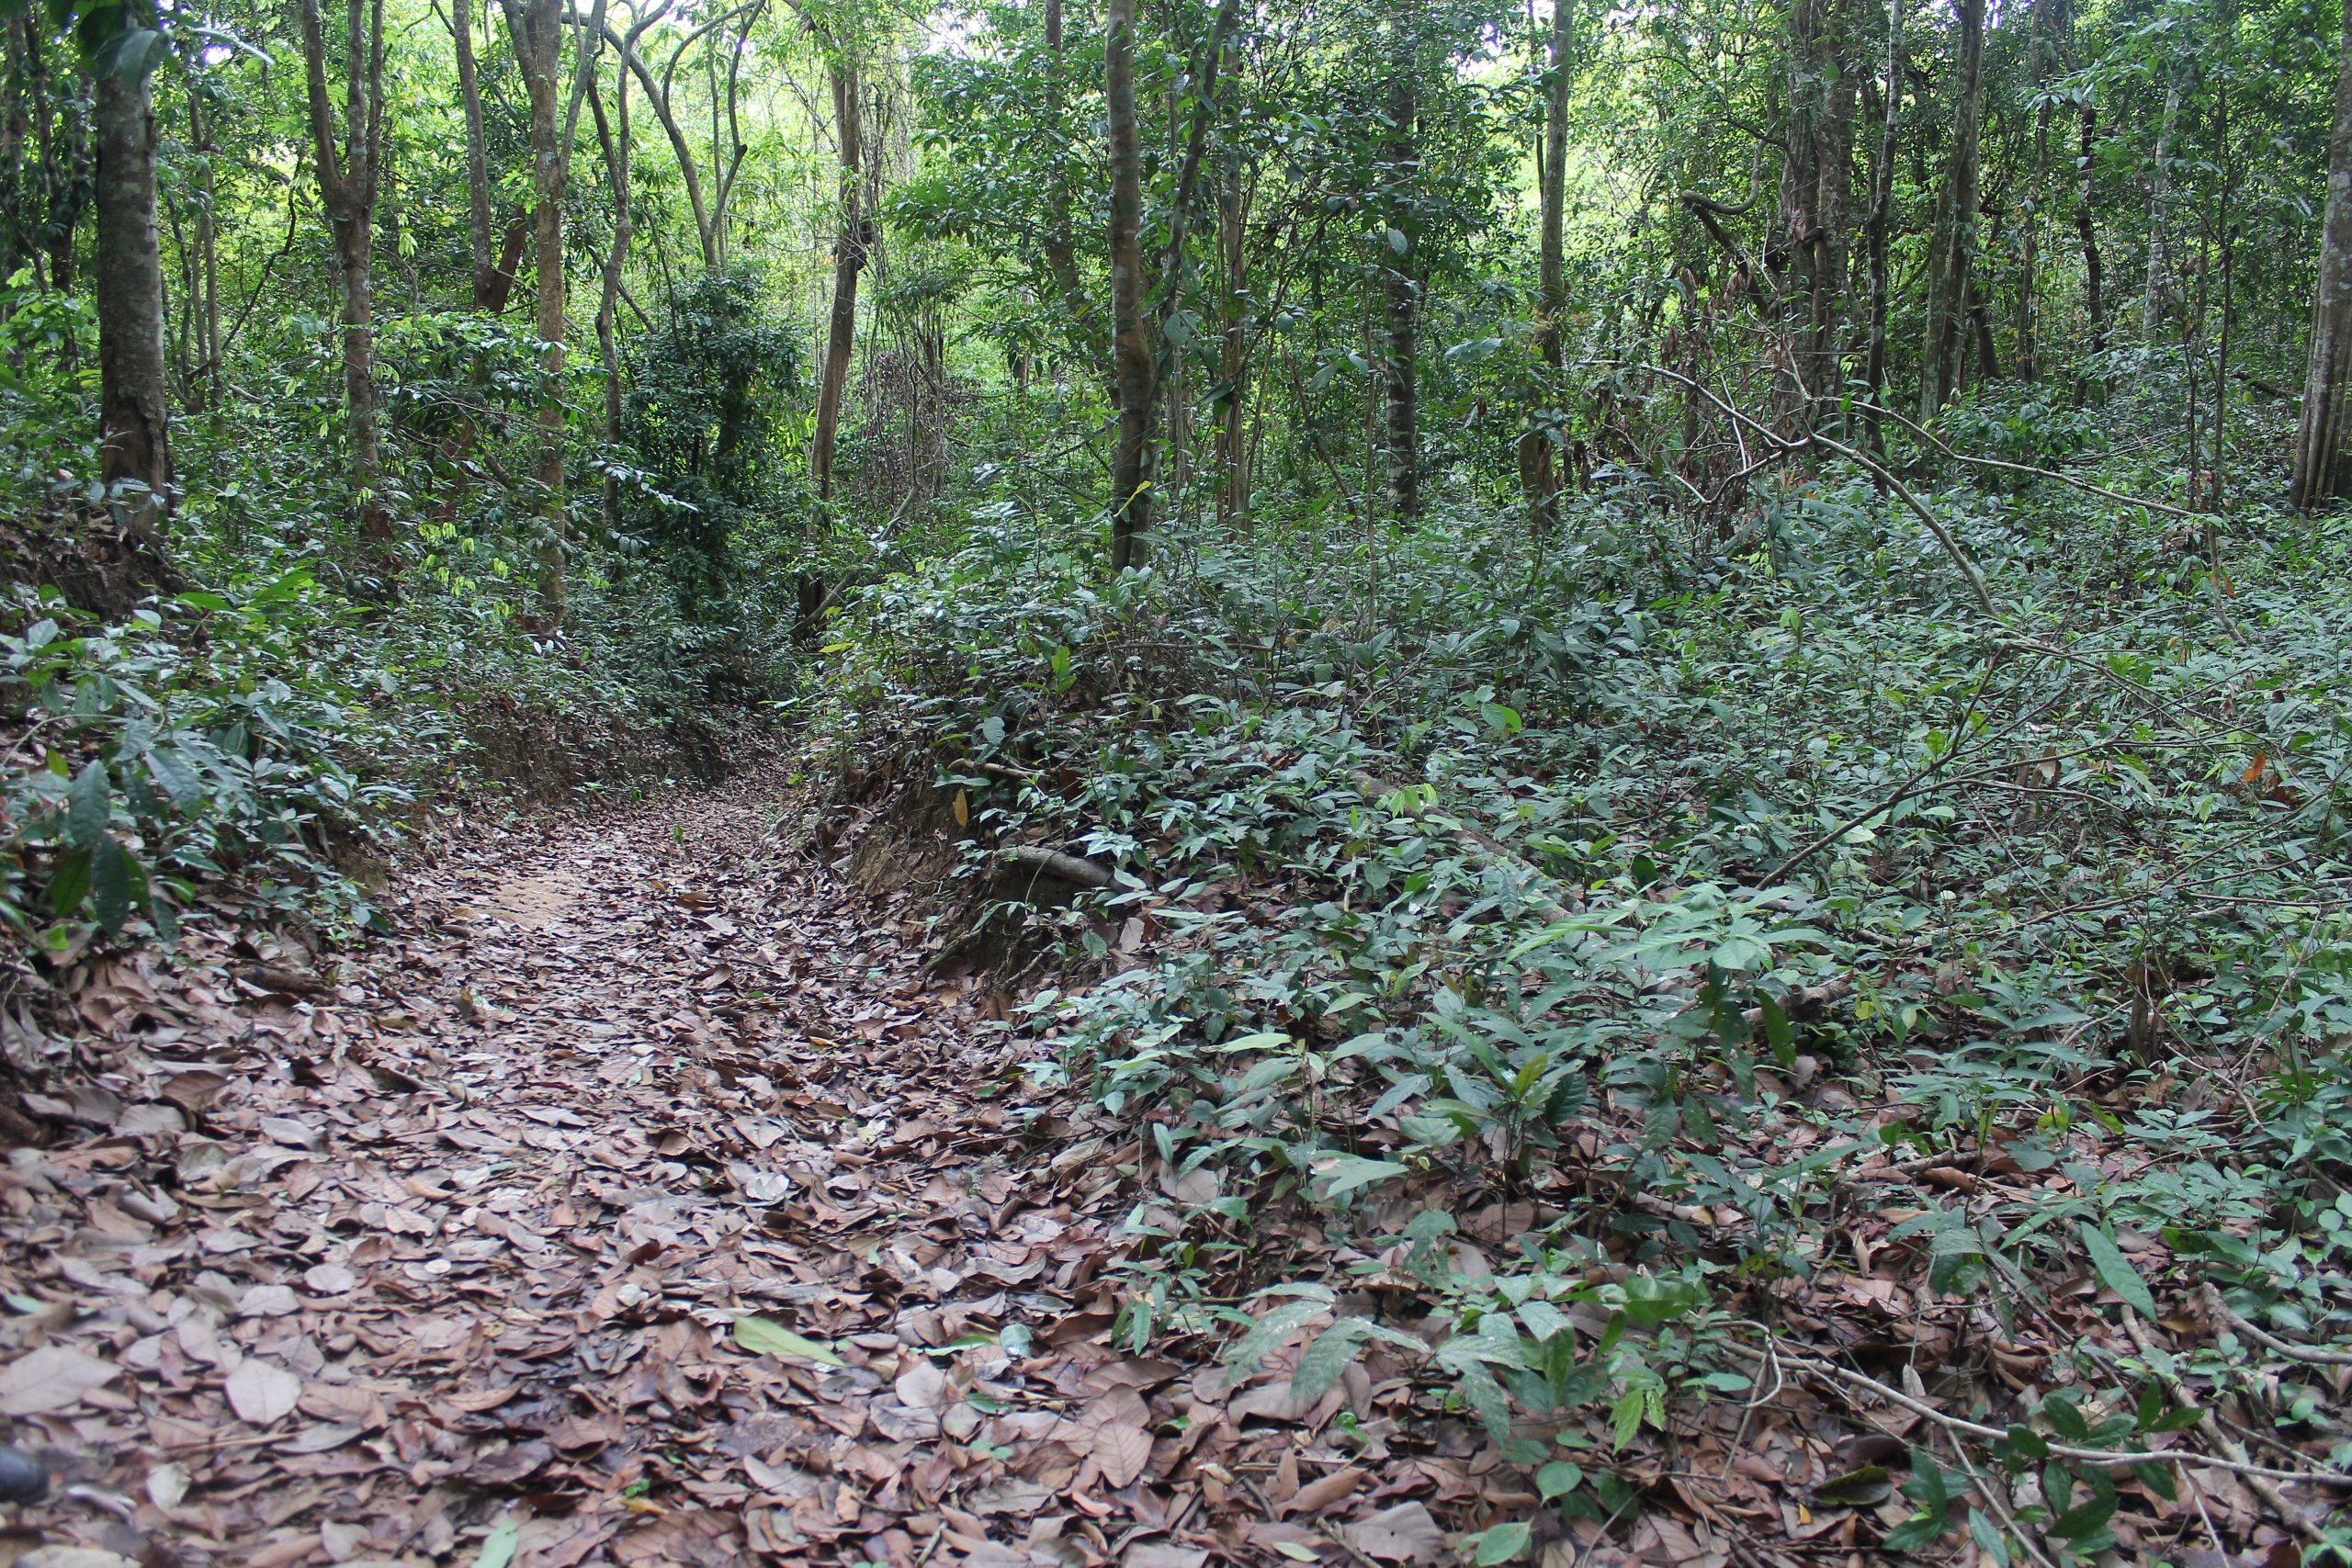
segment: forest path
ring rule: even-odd
[[[122,1047],[124,1065],[65,1108],[76,1133],[0,1170],[0,1280],[17,1313],[0,1325],[0,1409],[82,1489],[26,1511],[15,1539],[163,1564],[713,1564],[837,1562],[1199,1565],[1213,1548],[1241,1562],[1309,1534],[1261,1513],[1211,1536],[1197,1482],[1164,1483],[1216,1424],[1188,1393],[1189,1370],[1111,1350],[1111,1262],[1136,1158],[1026,1086],[1018,1042],[988,1029],[964,987],[924,978],[916,944],[770,834],[774,792],[752,783],[614,812],[589,823],[486,832],[404,874],[384,900],[394,931],[346,957],[331,987],[287,971],[293,958],[193,935],[179,969],[119,961],[84,992],[83,1013]]]

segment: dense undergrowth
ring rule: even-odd
[[[322,322],[289,321],[261,360],[273,397],[180,420],[174,435],[184,490],[162,535],[172,581],[136,588],[76,567],[122,536],[122,501],[96,485],[94,378],[85,375],[0,376],[0,496],[20,575],[0,607],[0,921],[54,966],[98,943],[164,940],[197,901],[345,935],[369,920],[365,871],[430,807],[467,797],[564,796],[648,778],[708,776],[727,767],[733,736],[795,680],[790,552],[776,522],[797,491],[695,472],[691,461],[664,464],[663,432],[788,363],[751,273],[716,273],[682,298],[704,330],[639,378],[629,446],[599,456],[616,493],[609,517],[594,486],[574,491],[566,513],[567,592],[560,628],[549,626],[535,573],[548,528],[520,483],[536,381],[528,344],[498,323],[454,316],[401,324],[382,340],[398,446],[385,498],[397,529],[390,549],[361,536],[345,465],[320,434],[338,404]],[[0,358],[90,366],[95,350],[89,305],[19,279],[0,294]]]
[[[1962,1416],[2014,1427],[1991,1456],[2024,1473],[2064,1443],[2131,1450],[2186,1419],[2165,1393],[2170,1360],[2081,1341],[2021,1377],[1999,1348],[2059,1299],[2092,1292],[2151,1320],[2211,1284],[2243,1316],[2298,1342],[2352,1337],[2352,924],[2346,812],[2352,807],[2352,525],[2242,507],[2219,536],[2040,478],[1968,473],[1914,453],[1921,493],[1983,566],[1999,608],[1988,618],[1936,545],[1862,473],[1837,468],[1779,481],[1732,538],[1668,523],[1629,475],[1585,497],[1558,542],[1532,553],[1516,522],[1460,502],[1411,535],[1271,525],[1114,584],[1007,530],[844,611],[820,729],[865,761],[897,743],[953,795],[975,868],[1016,842],[1080,853],[1117,869],[1118,886],[1058,914],[1068,979],[1031,995],[1021,1019],[1042,1079],[1074,1076],[1139,1129],[1148,1183],[1118,1335],[1127,1344],[1238,1328],[1238,1367],[1310,1330],[1295,1388],[1308,1401],[1370,1349],[1429,1358],[1501,1440],[1517,1415],[1551,1418],[1559,1448],[1516,1443],[1572,1507],[1609,1516],[1631,1495],[1586,1449],[1629,1443],[1683,1397],[1757,1397],[1753,1325],[1820,1323],[1810,1292],[1892,1255],[1933,1308],[1922,1326],[1847,1346],[1889,1375],[1940,1336],[1939,1390]],[[2192,1370],[2349,1461],[2312,1367],[2266,1364],[2227,1337]],[[2098,1466],[2060,1465],[2019,1526],[2084,1553],[2099,1548],[2117,1497]],[[1979,409],[1973,435],[2030,463],[2105,445],[2080,419]],[[1928,1170],[1923,1184],[1862,1242],[1839,1219],[1891,1172]],[[1964,1489],[1914,1455],[1915,1546],[1934,1540]],[[2111,487],[2161,486],[2163,472],[2121,455],[2081,472]]]

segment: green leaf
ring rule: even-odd
[[[108,934],[119,931],[130,915],[135,902],[145,890],[145,871],[113,835],[102,835],[92,849],[91,874],[96,921]]]
[[[804,1359],[838,1368],[846,1364],[831,1348],[786,1329],[768,1319],[754,1315],[736,1320],[731,1331],[737,1346],[752,1353]]]
[[[62,919],[70,917],[78,911],[90,890],[92,876],[92,851],[87,845],[63,855],[55,864],[48,890],[49,902],[53,914]]]
[[[1341,1319],[1317,1336],[1302,1352],[1293,1376],[1291,1389],[1294,1399],[1303,1404],[1311,1404],[1321,1398],[1355,1360],[1369,1326],[1360,1319]]]
[[[1639,1387],[1631,1387],[1620,1393],[1611,1405],[1611,1431],[1613,1447],[1623,1449],[1632,1441],[1639,1430],[1645,1407],[1644,1393]]]
[[[1482,1363],[1464,1359],[1455,1364],[1460,1389],[1467,1404],[1479,1416],[1489,1434],[1499,1443],[1508,1440],[1511,1427],[1509,1400],[1500,1385]]]
[[[175,806],[187,809],[202,796],[201,780],[176,749],[159,749],[149,751],[145,759],[150,774]]]
[[[1883,1466],[1870,1464],[1822,1483],[1814,1493],[1815,1502],[1836,1506],[1859,1507],[1872,1506],[1885,1499],[1893,1491],[1890,1474]]]
[[[1571,1462],[1561,1461],[1545,1464],[1537,1471],[1534,1478],[1541,1497],[1547,1502],[1573,1492],[1583,1483],[1585,1477],[1581,1468]]]
[[[1408,1168],[1398,1162],[1350,1156],[1339,1157],[1317,1170],[1315,1180],[1322,1184],[1322,1196],[1329,1201],[1347,1192],[1408,1174]]]
[[[1967,1517],[1971,1540],[2000,1568],[2007,1568],[2012,1561],[2007,1539],[1996,1521],[1984,1510],[1973,1509]]]
[[[66,821],[66,832],[69,842],[76,846],[87,846],[104,832],[111,814],[111,784],[104,761],[94,758],[76,774],[70,788]]]
[[[1524,1555],[1530,1544],[1531,1526],[1525,1521],[1515,1521],[1492,1528],[1477,1536],[1475,1562],[1480,1568],[1491,1568],[1495,1565],[1515,1561]]]
[[[1278,1348],[1288,1337],[1308,1321],[1329,1309],[1328,1301],[1313,1296],[1284,1302],[1261,1316],[1224,1356],[1227,1371],[1226,1387],[1233,1387],[1255,1372],[1260,1360]]]
[[[1936,1234],[1930,1245],[1929,1281],[1932,1289],[1940,1293],[1954,1294],[1972,1293],[1989,1269],[1986,1247],[1972,1226],[1962,1223],[1949,1225]]]
[[[2098,1280],[2141,1314],[2152,1318],[2157,1315],[2157,1307],[2150,1290],[2113,1240],[2101,1229],[2084,1220],[2079,1226],[2080,1235]]]
[[[519,1543],[520,1521],[514,1515],[510,1513],[502,1517],[490,1531],[479,1554],[475,1559],[473,1568],[507,1568],[516,1552]]]

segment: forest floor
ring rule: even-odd
[[[92,975],[78,1006],[116,1065],[40,1115],[79,1130],[52,1147],[18,1149],[0,1175],[7,1348],[0,1409],[58,1471],[58,1487],[0,1540],[0,1561],[75,1567],[185,1563],[729,1564],[752,1562],[1202,1564],[1212,1551],[1231,1561],[1434,1561],[1440,1534],[1420,1496],[1470,1495],[1464,1463],[1426,1448],[1386,1480],[1374,1393],[1359,1369],[1310,1412],[1288,1407],[1286,1382],[1227,1391],[1220,1373],[1113,1351],[1113,1264],[1137,1163],[1079,1102],[1041,1102],[970,983],[925,979],[920,944],[772,833],[775,791],[752,782],[574,821],[465,835],[399,876],[381,902],[393,928],[324,975],[260,935],[192,926],[175,965],[119,958]],[[1316,1516],[1354,1501],[1345,1545]],[[1347,1410],[1353,1453],[1324,1436]]]
[[[0,1529],[0,1568],[279,1568],[326,1563],[496,1568],[797,1563],[1157,1568],[1295,1562],[1412,1568],[1477,1548],[1460,1531],[1536,1517],[1508,1554],[1555,1568],[1861,1562],[1911,1509],[1884,1468],[1929,1435],[1917,1407],[1837,1405],[1779,1373],[1765,1391],[1679,1404],[1670,1429],[1592,1452],[1643,1510],[1571,1520],[1538,1504],[1555,1490],[1426,1377],[1369,1354],[1302,1404],[1292,1348],[1216,1361],[1215,1336],[1193,1333],[1135,1354],[1114,1337],[1136,1247],[1182,1198],[1122,1120],[1034,1064],[985,982],[936,977],[924,962],[947,939],[910,903],[866,899],[785,831],[782,786],[760,777],[568,820],[453,832],[399,874],[380,899],[390,931],[323,961],[254,927],[193,919],[171,963],[146,950],[85,960],[73,987],[87,1069],[22,1109],[69,1135],[12,1152],[0,1180],[0,1415],[57,1472],[51,1498]],[[2256,1479],[2190,1464],[2188,1493],[2131,1483],[2149,1531],[2201,1565],[2297,1558]],[[1907,1366],[1930,1343],[1892,1279],[1825,1273],[1784,1324]],[[1359,1270],[1376,1262],[1303,1213],[1258,1214],[1254,1247]],[[2086,1280],[1996,1349],[2027,1368],[2100,1322]],[[1502,1256],[1533,1221],[1523,1203],[1464,1216],[1464,1243]],[[21,1007],[0,1010],[8,1055],[58,1051]],[[2223,1533],[2257,1543],[2249,1559],[2185,1548]],[[2201,1325],[2167,1316],[2155,1326],[2186,1343]]]

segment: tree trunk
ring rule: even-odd
[[[382,471],[373,349],[372,267],[372,207],[336,221],[334,238],[335,267],[343,300],[344,378],[354,482],[358,491],[357,513],[362,537],[379,545],[392,538],[391,524],[382,496]]]
[[[1960,29],[1960,76],[1954,110],[1954,127],[1930,254],[1930,288],[1925,354],[1921,371],[1920,416],[1931,421],[1954,391],[1966,339],[1965,304],[1978,202],[1979,156],[1984,91],[1983,64],[1986,0],[1956,0]]]
[[[221,406],[222,367],[220,328],[218,277],[218,185],[214,166],[217,154],[209,121],[203,116],[198,96],[189,96],[190,149],[199,163],[196,181],[197,252],[193,310],[198,358],[195,394],[202,405],[217,417]]]
[[[391,523],[384,501],[373,354],[372,237],[381,164],[383,32],[382,0],[347,0],[345,21],[345,91],[341,151],[328,91],[324,36],[317,0],[295,0],[304,60],[307,111],[321,195],[332,231],[334,268],[341,299],[342,352],[347,435],[360,536],[379,565],[389,571],[394,564]]]
[[[1216,441],[1218,468],[1217,521],[1221,526],[1238,526],[1247,521],[1250,492],[1246,432],[1248,364],[1244,305],[1248,282],[1247,226],[1250,194],[1238,159],[1230,165],[1219,192],[1219,250],[1226,280],[1222,299],[1221,378],[1224,389]]]
[[[2030,76],[2036,99],[2030,187],[2019,228],[2018,312],[2016,321],[2016,374],[2028,383],[2038,380],[2040,373],[2039,315],[2039,254],[2048,182],[2049,148],[2053,106],[2043,91],[2054,41],[2052,38],[2053,0],[2032,0],[2030,49]]]
[[[2103,289],[2104,269],[2096,228],[2092,168],[2096,136],[2096,108],[2086,105],[2079,112],[2078,186],[2075,223],[2084,263],[2086,312],[2091,331],[2092,352],[2104,354],[2107,346],[2107,326]]]
[[[1888,316],[1890,291],[1888,253],[1893,217],[1893,197],[1900,110],[1904,90],[1903,57],[1904,0],[1889,0],[1886,74],[1880,138],[1873,166],[1872,205],[1868,223],[1870,314],[1866,377],[1872,410],[1869,427],[1874,444],[1881,441],[1881,422],[1877,410],[1883,404],[1888,373]]]
[[[568,177],[568,152],[560,114],[557,69],[563,0],[501,0],[529,102],[535,209],[533,231],[537,296],[534,331],[540,343],[543,386],[537,416],[538,441],[534,470],[544,532],[539,547],[542,611],[549,625],[560,625],[564,605],[564,412],[560,386],[564,364],[565,276],[562,206]]]
[[[465,128],[468,184],[468,209],[471,267],[471,299],[477,313],[494,314],[503,310],[510,279],[502,277],[493,252],[492,207],[482,102],[472,40],[471,12],[476,0],[451,0],[450,17]]]
[[[1574,26],[1573,0],[1555,0],[1547,57],[1544,130],[1539,175],[1539,257],[1536,348],[1547,379],[1536,422],[1521,436],[1519,464],[1531,533],[1537,540],[1549,537],[1558,524],[1562,482],[1558,459],[1560,427],[1556,404],[1564,384],[1566,292],[1564,257],[1564,223],[1567,115]]]
[[[1148,332],[1140,243],[1140,146],[1134,90],[1135,0],[1109,0],[1106,8],[1106,119],[1112,176],[1108,246],[1114,304],[1114,380],[1119,422],[1113,466],[1111,566],[1114,572],[1142,564],[1151,523],[1153,468],[1151,418],[1158,370]]]
[[[861,201],[864,144],[859,73],[846,58],[836,61],[830,69],[839,145],[839,228],[835,245],[833,288],[811,454],[811,472],[820,501],[831,499],[838,423],[854,338],[859,275],[866,261],[870,225],[863,214]]]
[[[24,22],[26,83],[29,89],[40,179],[40,237],[47,249],[48,288],[61,293],[72,293],[76,280],[75,231],[95,178],[94,151],[82,117],[72,110],[73,95],[53,93],[56,84],[47,67],[43,51],[44,28],[28,17]],[[87,77],[75,71],[75,83],[86,85]]]
[[[1095,304],[1088,296],[1077,265],[1064,162],[1057,159],[1046,197],[1046,220],[1040,243],[1048,272],[1063,299],[1082,359],[1091,373],[1102,376],[1106,356],[1102,353]],[[1063,105],[1064,6],[1061,0],[1046,0],[1045,28],[1049,58],[1047,94],[1048,107],[1058,125]],[[1114,376],[1107,380],[1115,405],[1117,394]]]
[[[123,512],[135,537],[160,559],[159,520],[170,510],[173,476],[169,440],[163,274],[156,203],[156,139],[150,73],[99,73],[93,85],[92,117],[96,145],[96,308],[99,321],[101,477],[110,487],[122,486]]]
[[[590,101],[605,164],[614,209],[614,235],[605,266],[595,326],[605,379],[605,439],[608,446],[618,445],[623,425],[624,396],[616,338],[616,311],[635,230],[630,197],[630,151],[629,75],[625,66],[616,73],[615,118],[608,123],[600,95],[592,85]],[[602,509],[607,536],[616,534],[619,526],[619,481],[608,473],[602,485]]]
[[[1819,405],[1835,406],[1841,394],[1844,296],[1850,220],[1850,178],[1855,92],[1846,56],[1845,19],[1836,0],[1793,0],[1789,23],[1788,109],[1783,123],[1786,146],[1780,196],[1781,239],[1803,288],[1791,291],[1791,386],[1783,389],[1782,409],[1800,430],[1810,430]]]
[[[1388,254],[1384,259],[1386,406],[1385,455],[1387,498],[1392,517],[1410,526],[1420,515],[1418,429],[1417,333],[1419,292],[1414,231],[1419,226],[1411,212],[1418,186],[1418,38],[1404,11],[1394,16],[1386,112],[1389,128],[1384,152],[1391,187]]]
[[[2296,509],[2315,513],[2333,500],[2352,498],[2352,0],[2346,0],[2334,111],[2323,237],[2301,422],[2296,444],[2290,499]]]
[[[2142,330],[2144,339],[2153,342],[2159,327],[2165,293],[2165,274],[2168,263],[2165,220],[2170,191],[2170,168],[2176,126],[2182,96],[2177,76],[2168,85],[2152,174],[2146,267],[2142,310]]]

